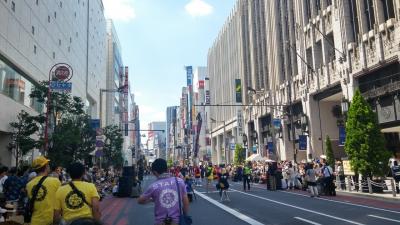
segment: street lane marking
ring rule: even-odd
[[[236,217],[245,222],[246,222],[251,225],[264,225],[264,224],[257,221],[235,210],[226,206],[211,198],[197,191],[195,191],[195,193],[204,199],[218,207]]]
[[[219,191],[211,191],[207,192],[203,191],[202,192],[198,192],[203,194],[214,193],[219,193]],[[227,193],[232,192],[234,191],[226,191]],[[197,191],[197,190],[196,189],[196,191]]]
[[[310,224],[317,225],[322,225],[322,224],[311,221],[300,217],[293,217],[296,219]]]
[[[367,216],[372,217],[380,219],[389,221],[396,222],[400,223],[400,220],[397,220],[384,217],[373,215],[369,215]]]
[[[257,198],[271,202],[282,205],[298,209],[304,211],[320,215],[338,220],[353,224],[360,225],[366,225],[361,223],[360,223],[350,220],[345,219],[327,214],[304,208],[289,204],[266,198],[259,196],[251,194],[233,189],[230,189],[240,193]]]
[[[319,198],[317,199],[321,200],[338,203],[354,206],[358,206],[359,207],[371,209],[388,212],[393,213],[400,214],[400,211],[395,211],[386,209],[378,208],[370,206],[368,206],[352,203],[346,201],[346,202],[335,200],[323,198]],[[284,193],[301,196],[309,198],[309,195],[284,191],[277,191],[283,193]]]

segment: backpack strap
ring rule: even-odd
[[[69,185],[72,189],[74,193],[78,195],[78,197],[82,199],[85,204],[87,204],[91,209],[91,205],[87,202],[85,197],[83,193],[78,189],[77,188],[73,183],[72,180],[70,183],[69,181]]]
[[[32,209],[33,212],[34,202],[35,202],[39,191],[43,184],[43,183],[47,177],[48,176],[43,176],[39,181],[37,185],[32,189],[32,198],[30,200],[31,205]]]

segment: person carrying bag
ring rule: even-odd
[[[32,198],[28,199],[28,200],[24,208],[24,222],[27,223],[31,223],[32,215],[33,215],[34,205],[35,202],[39,191],[42,186],[43,183],[47,177],[48,176],[43,176],[39,181],[38,183],[32,191]]]
[[[177,188],[178,196],[179,210],[180,214],[179,219],[179,225],[191,225],[192,223],[192,218],[189,216],[185,215],[185,212],[184,214],[181,201],[181,195],[179,186],[177,178],[175,178],[175,180]]]

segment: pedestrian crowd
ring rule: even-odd
[[[95,167],[89,168],[80,162],[72,163],[66,168],[54,165],[46,157],[40,156],[33,160],[31,167],[25,166],[19,169],[15,168],[0,167],[0,223],[5,221],[11,215],[20,215],[24,217],[23,221],[17,221],[28,223],[32,225],[51,225],[55,224],[70,225],[100,225],[100,220],[101,216],[99,204],[101,197],[106,190],[111,190],[118,174],[111,169],[107,170],[101,170]]]

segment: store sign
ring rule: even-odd
[[[351,168],[350,161],[348,160],[343,160],[342,162],[344,171],[344,175],[349,176],[354,176],[355,174],[355,173]]]
[[[274,149],[274,147],[273,142],[268,142],[267,144],[267,148],[269,153],[273,153]]]
[[[71,66],[65,63],[60,63],[55,65],[51,68],[50,73],[52,79],[50,80],[54,80],[64,82],[70,81],[73,75],[73,71]]]
[[[200,89],[204,89],[204,80],[199,80],[198,85],[199,90]]]
[[[210,105],[211,103],[210,95],[210,91],[208,90],[206,90],[205,93],[205,103],[206,105]]]
[[[303,151],[306,150],[307,150],[307,136],[305,135],[299,135],[299,150]]]
[[[281,119],[279,119],[275,118],[274,120],[273,118],[273,125],[276,130],[280,129],[281,127]]]
[[[344,126],[340,126],[339,129],[339,146],[343,146],[345,145],[346,133],[345,128]]]
[[[193,74],[193,70],[192,66],[188,66],[186,67],[187,75],[187,86],[191,86],[193,84],[192,81]]]
[[[236,99],[236,103],[242,103],[242,90],[241,79],[235,79],[235,89]]]
[[[241,109],[241,108],[238,107],[237,112],[237,127],[238,141],[236,141],[240,144],[242,144],[243,140],[242,141],[243,137],[242,138],[243,134],[243,113]]]

